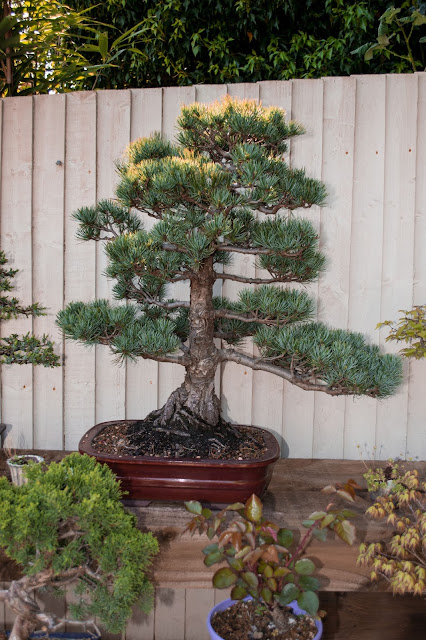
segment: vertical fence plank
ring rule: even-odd
[[[48,334],[56,344],[55,351],[62,353],[62,341],[61,334],[55,324],[56,313],[62,308],[64,273],[63,263],[64,259],[64,178],[65,146],[65,95],[47,95],[34,97],[33,233],[33,298],[45,307],[47,315],[34,319],[34,331],[37,335]],[[39,366],[34,368],[34,448],[43,449],[49,447],[56,449],[63,449],[63,376],[62,368],[51,369]]]
[[[24,307],[33,303],[32,290],[32,166],[33,140],[32,97],[18,97],[3,100],[2,166],[1,183],[1,237],[0,248],[4,250],[9,261],[9,268],[20,269],[15,278],[13,294]],[[6,438],[6,444],[11,447],[28,448],[33,447],[33,376],[32,365],[3,365],[2,370],[2,419],[11,431]],[[32,331],[32,319],[23,317],[2,323],[1,336],[16,333],[20,335]]]
[[[413,288],[414,232],[415,215],[416,152],[418,77],[415,73],[397,76],[387,75],[386,80],[387,91],[386,110],[385,183],[385,198],[383,240],[383,264],[382,279],[381,320],[397,318],[399,309],[409,309],[412,303]],[[376,446],[381,449],[380,457],[388,457],[405,456],[408,409],[408,385],[405,381],[395,396],[378,405],[378,417],[376,437]],[[386,350],[397,351],[399,346],[392,343]],[[380,341],[383,346],[386,332],[380,331]],[[408,365],[404,363],[406,372]]]
[[[209,640],[209,635],[206,623],[207,618],[210,611],[214,605],[214,589],[186,589],[185,624],[185,640]]]
[[[64,300],[65,304],[75,301],[89,302],[95,299],[96,261],[96,248],[94,242],[83,242],[76,238],[78,223],[72,217],[73,212],[84,206],[93,206],[96,201],[96,94],[92,92],[67,93],[66,122],[65,206],[65,267]],[[95,407],[95,350],[70,340],[65,343],[64,395],[65,450],[76,450],[80,437],[96,422]]]
[[[222,369],[222,395],[221,399],[222,413],[225,419],[229,419],[240,424],[252,424],[253,371],[249,368],[228,361]],[[238,274],[247,277],[255,277],[255,263],[252,256],[243,254],[237,254],[232,257],[232,265],[223,267],[225,272]],[[259,100],[259,85],[255,84],[240,83],[228,85],[228,92],[231,97],[243,99]],[[224,280],[222,288],[223,296],[234,301],[238,299],[239,292],[246,287],[242,284],[231,280]],[[242,345],[241,350],[249,354],[253,355],[253,347],[251,341],[247,341]]]
[[[296,168],[305,168],[310,177],[321,178],[323,109],[323,84],[321,80],[294,80],[292,84],[292,95],[291,118],[301,123],[306,128],[306,133],[292,141],[291,152],[291,167]],[[315,393],[305,391],[285,381],[283,399],[283,433],[285,441],[285,448],[281,455],[293,457],[312,457],[315,407]],[[294,213],[311,220],[319,233],[320,223],[320,212],[318,207],[313,207],[308,211]],[[317,295],[318,285],[315,283],[307,288],[308,293],[313,296]]]
[[[376,343],[380,337],[374,330],[380,316],[382,260],[383,247],[382,242],[384,194],[386,78],[382,76],[357,76],[354,177],[352,223],[351,234],[351,262],[348,329],[369,335]],[[344,456],[353,459],[358,457],[358,446],[362,455],[367,458],[374,457],[377,401],[371,398],[346,398]]]
[[[126,390],[126,419],[143,419],[149,412],[158,408],[158,363],[153,360],[140,359],[136,362],[128,361],[126,365],[127,369]],[[142,137],[147,137],[156,131],[161,132],[162,124],[162,89],[137,89],[131,91],[131,124],[130,137],[132,141]],[[154,219],[144,215],[143,221],[146,229],[153,227]]]
[[[352,196],[355,116],[355,92],[356,82],[354,78],[324,78],[323,142],[322,163],[322,179],[325,183],[328,191],[327,206],[321,210],[320,250],[327,256],[327,269],[320,275],[318,295],[318,320],[337,328],[346,329],[348,314]],[[343,454],[345,399],[332,397],[319,392],[315,399],[315,427],[313,445],[313,454],[315,458],[340,458]]]
[[[426,253],[425,249],[426,227],[426,175],[426,124],[426,73],[417,73],[418,82],[417,151],[415,221],[414,248],[414,279],[413,304],[418,305],[426,304]],[[426,460],[426,403],[424,397],[426,374],[426,358],[422,360],[412,360],[410,363],[407,436],[407,456],[422,460]]]
[[[97,93],[97,200],[114,198],[114,189],[118,178],[115,168],[115,163],[123,154],[130,140],[130,91],[102,91]],[[102,346],[96,346],[96,423],[125,417],[125,366],[117,366],[114,358],[108,349]],[[103,243],[97,243],[96,298],[112,300],[112,282],[107,280],[104,274],[107,263]]]
[[[158,588],[156,592],[155,617],[155,631],[154,636],[156,640],[175,640],[185,638],[185,589],[176,589]]]
[[[254,425],[266,428],[274,433],[278,439],[282,441],[283,429],[283,395],[284,383],[282,379],[277,376],[261,371],[253,371],[252,421]],[[259,100],[264,107],[275,106],[286,110],[286,120],[291,120],[292,82],[266,81],[259,83]],[[270,275],[267,271],[256,267],[255,272],[256,278],[268,277]],[[289,154],[286,154],[286,161],[289,162]],[[259,218],[266,217],[259,213]],[[256,346],[254,352],[257,353]]]
[[[171,141],[175,141],[177,131],[176,124],[177,119],[180,114],[182,106],[194,102],[196,94],[194,85],[189,87],[171,87],[163,89],[162,133],[163,137]],[[171,393],[182,384],[184,377],[184,369],[181,365],[168,363],[159,363],[159,406],[163,405]],[[189,300],[189,286],[187,282],[182,282],[174,285],[168,288],[168,294],[175,299],[184,300]]]

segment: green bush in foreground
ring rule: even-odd
[[[145,573],[158,549],[158,542],[151,533],[142,533],[135,527],[135,518],[125,510],[120,501],[121,493],[119,485],[109,468],[99,464],[92,458],[74,452],[58,463],[51,463],[45,472],[40,464],[29,467],[26,471],[28,483],[19,487],[12,484],[4,477],[0,477],[0,545],[8,556],[19,564],[24,575],[21,579],[13,581],[8,590],[0,591],[0,601],[5,601],[16,616],[10,640],[25,640],[33,630],[40,628],[51,631],[64,623],[54,615],[42,611],[32,592],[47,589],[57,591],[73,583],[77,602],[70,606],[71,618],[85,621],[97,618],[105,628],[114,633],[122,631],[135,603],[139,602],[146,612],[152,607],[153,586]]]

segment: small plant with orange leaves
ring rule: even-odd
[[[363,542],[359,549],[358,564],[371,567],[370,579],[374,581],[381,579],[386,580],[394,594],[426,595],[426,482],[420,480],[417,470],[408,470],[398,467],[396,471],[393,466],[393,484],[387,493],[378,497],[375,503],[366,511],[366,515],[378,520],[384,520],[391,529],[391,535],[387,539],[375,542]],[[377,469],[377,482],[381,480],[382,469]]]
[[[302,524],[307,530],[297,543],[292,531],[266,519],[263,515],[263,504],[257,496],[253,495],[244,503],[237,503],[230,505],[218,513],[205,508],[197,501],[185,502],[186,509],[195,516],[185,528],[192,535],[197,531],[217,541],[204,548],[204,564],[209,567],[217,563],[226,563],[224,567],[219,568],[212,577],[213,586],[219,589],[233,587],[230,596],[232,600],[241,600],[249,596],[266,612],[268,610],[278,630],[287,631],[286,622],[281,609],[294,601],[308,614],[319,617],[325,613],[319,611],[319,602],[317,594],[321,584],[314,575],[316,567],[313,561],[303,555],[313,538],[325,541],[330,530],[350,546],[355,540],[355,527],[348,519],[356,514],[347,509],[336,508],[333,502],[328,503],[327,508],[313,512]],[[329,486],[323,489],[324,493],[337,494],[353,502],[357,485],[352,479],[343,485]]]

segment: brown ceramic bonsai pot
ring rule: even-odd
[[[272,465],[280,457],[280,449],[276,438],[268,431],[254,427],[262,432],[267,450],[263,457],[253,460],[190,459],[142,456],[126,456],[100,453],[92,447],[92,441],[103,429],[117,421],[97,424],[83,436],[79,444],[79,452],[95,457],[98,462],[107,464],[120,480],[123,491],[127,492],[126,501],[176,501],[197,500],[205,503],[218,504],[227,504],[239,501],[245,501],[254,493],[260,497],[264,494],[272,476]],[[125,421],[132,424],[135,420]]]

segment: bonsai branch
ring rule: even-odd
[[[255,370],[261,370],[278,376],[305,390],[318,391],[324,392],[331,396],[346,395],[350,394],[343,387],[334,388],[309,380],[309,378],[301,377],[293,373],[288,369],[266,362],[264,358],[254,358],[243,353],[235,351],[231,349],[220,349],[218,352],[220,360],[224,362],[228,361],[232,361]]]
[[[301,279],[294,275],[286,275],[280,276],[278,275],[271,278],[252,278],[241,276],[235,274],[229,273],[217,273],[217,280],[229,280],[246,284],[268,284],[290,282],[297,282]]]

